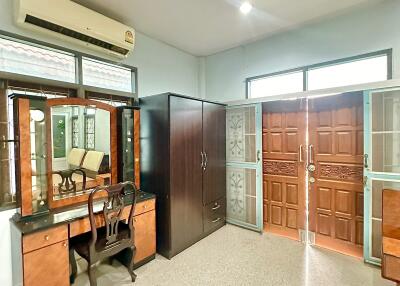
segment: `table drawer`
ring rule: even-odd
[[[155,209],[155,199],[151,199],[149,200],[143,201],[139,203],[137,203],[134,214],[134,216],[140,215],[141,214]]]
[[[224,224],[225,224],[226,214],[226,198],[224,197],[207,205],[203,207],[203,210],[204,232],[208,232],[219,227]]]
[[[59,242],[63,241],[68,240],[68,225],[62,225],[60,226],[48,229],[38,232],[26,235],[23,236],[23,253],[27,253]]]
[[[83,233],[89,232],[91,229],[89,217],[85,217],[87,218],[80,219],[70,223],[70,237],[73,237]],[[141,214],[155,209],[155,199],[151,199],[137,203],[135,208],[134,217]],[[131,205],[127,205],[124,209],[120,219],[128,221],[131,208]],[[102,214],[96,214],[95,217],[97,227],[105,226],[104,220]]]

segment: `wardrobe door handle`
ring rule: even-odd
[[[203,169],[205,172],[208,163],[208,159],[207,154],[205,151],[204,154],[205,160]]]
[[[201,152],[201,168],[205,169],[204,168],[204,155],[202,150]]]

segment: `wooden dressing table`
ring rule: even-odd
[[[48,99],[22,95],[12,95],[15,118],[15,132],[19,139],[16,150],[16,172],[19,211],[11,220],[13,271],[13,285],[34,286],[59,286],[70,285],[69,239],[76,236],[90,231],[90,223],[88,215],[88,197],[92,189],[85,189],[85,183],[71,188],[60,188],[60,180],[53,182],[53,177],[62,172],[69,174],[65,168],[78,169],[85,174],[81,179],[86,180],[86,176],[103,180],[91,180],[98,185],[128,181],[135,181],[135,185],[140,189],[139,142],[139,109],[131,107],[117,108],[107,104],[92,100],[77,98],[66,98]],[[156,246],[155,195],[141,191],[137,196],[137,202],[134,214],[135,239],[136,253],[134,258],[135,268],[155,258]],[[90,166],[88,170],[80,166],[69,166],[66,162],[69,150],[75,148],[84,148],[87,155],[90,149],[98,152],[99,160],[94,168],[87,162],[81,166]],[[122,219],[128,219],[132,199],[129,195],[124,198],[125,206],[122,215]],[[95,204],[95,212],[101,212],[105,203],[101,194]],[[122,262],[129,261],[129,252],[122,252],[116,258]],[[96,227],[104,226],[104,219],[100,213],[96,217]],[[88,131],[88,126],[95,122],[100,125],[96,130],[99,134]],[[88,149],[88,141],[95,141],[99,144],[94,144]],[[72,122],[81,117],[84,122]],[[76,184],[73,177],[68,184]],[[85,145],[79,140],[85,136]],[[105,170],[102,174],[98,169]]]
[[[18,221],[12,220],[11,234],[13,243],[13,281],[14,285],[34,286],[60,286],[69,285],[69,277],[70,273],[68,243],[69,238],[90,231],[90,224],[88,216],[88,207],[84,205],[80,206],[67,208],[59,211],[55,211],[41,217]],[[149,193],[141,192],[137,198],[137,203],[134,215],[136,254],[134,259],[136,268],[155,258],[156,245],[155,226],[155,196]],[[122,217],[127,220],[130,208],[129,198],[126,198],[126,205]],[[96,218],[96,223],[100,226],[104,225],[103,219],[99,214]],[[98,204],[100,210],[103,205]]]

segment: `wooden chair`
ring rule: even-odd
[[[110,258],[125,249],[129,248],[132,252],[130,263],[128,267],[128,271],[134,283],[136,275],[133,271],[134,258],[136,249],[134,242],[134,234],[133,219],[136,203],[136,196],[137,190],[134,184],[129,182],[108,186],[98,187],[91,192],[88,201],[89,217],[92,231],[72,238],[70,242],[70,261],[72,270],[71,281],[73,283],[77,274],[77,267],[74,255],[74,250],[88,262],[88,273],[91,286],[96,286],[97,284],[95,273],[95,264],[100,261],[106,258]],[[93,208],[95,195],[101,191],[106,191],[108,195],[103,207],[102,215],[104,219],[104,226],[98,228],[96,225],[96,220]],[[121,220],[121,215],[124,208],[124,197],[128,188],[133,191],[133,202],[130,211],[128,223]]]
[[[382,276],[395,282],[400,286],[400,191],[384,189],[382,196]]]

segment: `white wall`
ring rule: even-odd
[[[388,0],[381,3],[366,7],[317,23],[311,24],[302,28],[283,33],[249,44],[216,54],[206,58],[206,99],[225,101],[245,99],[245,78],[260,75],[352,56],[385,49],[393,48],[393,78],[400,78],[400,29],[400,0]]]
[[[170,91],[197,97],[199,94],[198,90],[199,64],[198,58],[140,33],[137,33],[136,44],[135,50],[127,59],[123,60],[124,63],[138,68],[138,93],[140,97]],[[0,30],[2,30],[58,45],[63,46],[89,54],[96,54],[92,51],[78,45],[67,44],[63,42],[50,37],[24,30],[14,25],[13,18],[12,0],[0,0]],[[102,56],[100,53],[96,56]]]
[[[15,212],[15,210],[4,211],[0,212],[0,267],[1,271],[0,280],[0,285],[5,286],[11,286],[12,277],[11,248],[11,240],[9,220]]]

